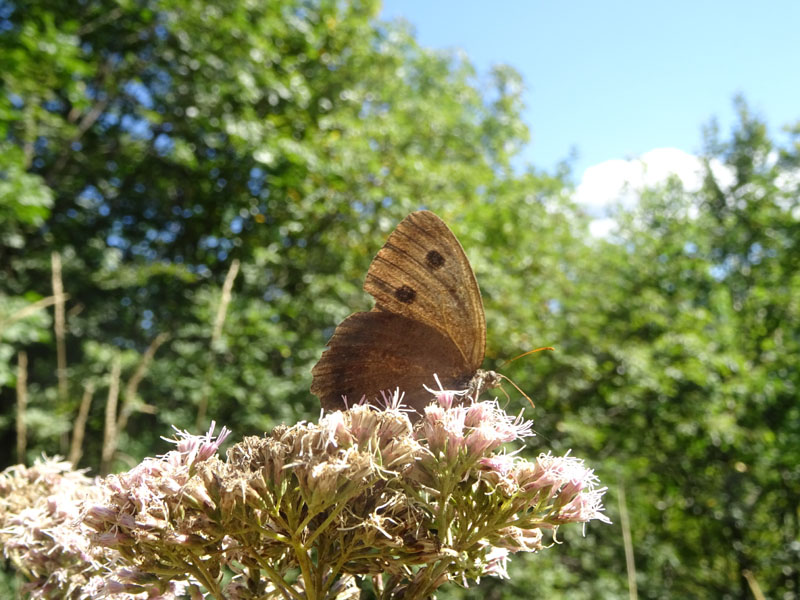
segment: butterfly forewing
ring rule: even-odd
[[[462,354],[464,362],[473,373],[481,364],[485,351],[485,318],[478,285],[468,260],[459,242],[444,222],[431,211],[419,211],[409,215],[396,228],[370,265],[363,288],[377,300],[377,309],[399,314],[432,327],[450,339]]]

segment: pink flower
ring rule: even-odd
[[[494,423],[488,422],[483,422],[469,432],[466,439],[466,446],[470,455],[476,457],[481,456],[487,452],[493,450],[505,442],[509,441],[507,433],[497,428]]]
[[[495,455],[483,458],[479,460],[480,466],[484,468],[484,473],[495,473],[501,477],[506,477],[511,473],[516,461],[516,457],[513,455],[501,454],[503,455]]]
[[[504,548],[514,553],[521,551],[528,552],[536,552],[542,549],[542,540],[543,536],[540,528],[522,528],[515,526],[510,526],[497,532],[498,539],[493,542],[498,546]]]
[[[510,579],[507,569],[509,558],[509,549],[498,547],[492,547],[484,558],[483,572],[485,575],[494,576],[503,579]]]
[[[459,396],[457,392],[446,390],[441,390],[434,393],[439,406],[446,409],[451,409],[456,399]]]
[[[602,497],[607,488],[596,489],[588,490],[584,492],[575,494],[568,503],[563,506],[558,512],[557,520],[562,523],[575,522],[587,522],[594,519],[607,523],[611,523],[610,519],[603,513]]]
[[[230,435],[231,431],[224,426],[216,437],[213,434],[216,424],[213,420],[208,431],[205,435],[195,435],[185,431],[181,431],[175,428],[177,439],[167,439],[176,445],[177,454],[170,457],[171,460],[179,457],[184,464],[193,465],[198,462],[202,462],[215,455],[226,438]]]
[[[375,409],[367,405],[362,404],[352,407],[348,412],[350,419],[350,431],[357,441],[359,445],[363,444],[372,438],[380,424],[380,420],[377,415],[379,414]]]
[[[464,420],[466,412],[464,407],[459,406],[448,409],[432,404],[425,408],[421,429],[417,433],[417,438],[426,440],[429,449],[436,456],[444,454],[449,461],[453,461],[464,446],[465,432]]]
[[[322,442],[325,446],[338,447],[352,445],[355,441],[355,437],[347,426],[343,412],[339,410],[325,414],[320,420],[319,423],[321,429],[320,433]]]

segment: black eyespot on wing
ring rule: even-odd
[[[406,304],[410,304],[414,302],[417,294],[415,290],[405,284],[394,291],[394,295],[397,300]]]
[[[446,260],[438,251],[434,250],[430,250],[426,255],[425,259],[426,263],[431,269],[435,270],[443,266]]]

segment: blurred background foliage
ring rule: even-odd
[[[377,22],[377,2],[320,0],[197,2],[184,0],[0,1],[0,432],[3,467],[44,453],[70,454],[82,405],[86,419],[78,466],[119,471],[163,449],[171,425],[200,432],[212,418],[242,436],[318,414],[318,401],[309,394],[310,370],[339,320],[372,304],[360,287],[370,260],[393,227],[412,209],[431,208],[450,224],[472,261],[487,307],[489,368],[527,349],[553,344],[558,350],[515,362],[501,369],[534,398],[537,431],[530,449],[585,456],[609,488],[607,503],[614,525],[562,532],[566,544],[537,556],[514,558],[511,582],[484,581],[478,589],[447,591],[451,598],[627,597],[630,574],[641,597],[751,598],[756,585],[770,598],[800,596],[800,406],[798,402],[800,325],[800,124],[776,139],[740,99],[738,125],[726,136],[709,127],[705,134],[706,179],[701,191],[686,191],[677,179],[642,194],[635,208],[618,210],[616,231],[600,240],[588,235],[589,216],[572,202],[569,169],[549,174],[511,164],[529,137],[520,116],[522,80],[505,66],[478,75],[466,58],[424,50],[402,24]],[[619,509],[627,509],[636,571],[626,566]],[[510,389],[513,410],[525,403]]]

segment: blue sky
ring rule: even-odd
[[[692,154],[701,149],[701,127],[715,116],[726,133],[733,120],[732,97],[742,92],[753,110],[766,119],[775,137],[780,127],[800,120],[800,0],[778,0],[761,2],[685,0],[666,2],[495,0],[491,2],[474,0],[383,0],[382,19],[401,17],[411,23],[422,46],[439,49],[462,49],[482,75],[495,63],[507,63],[521,72],[526,85],[524,117],[532,133],[532,142],[524,157],[538,167],[550,170],[575,147],[579,158],[573,162],[575,181],[580,181],[585,169],[608,160],[634,158],[656,148],[676,148]]]

